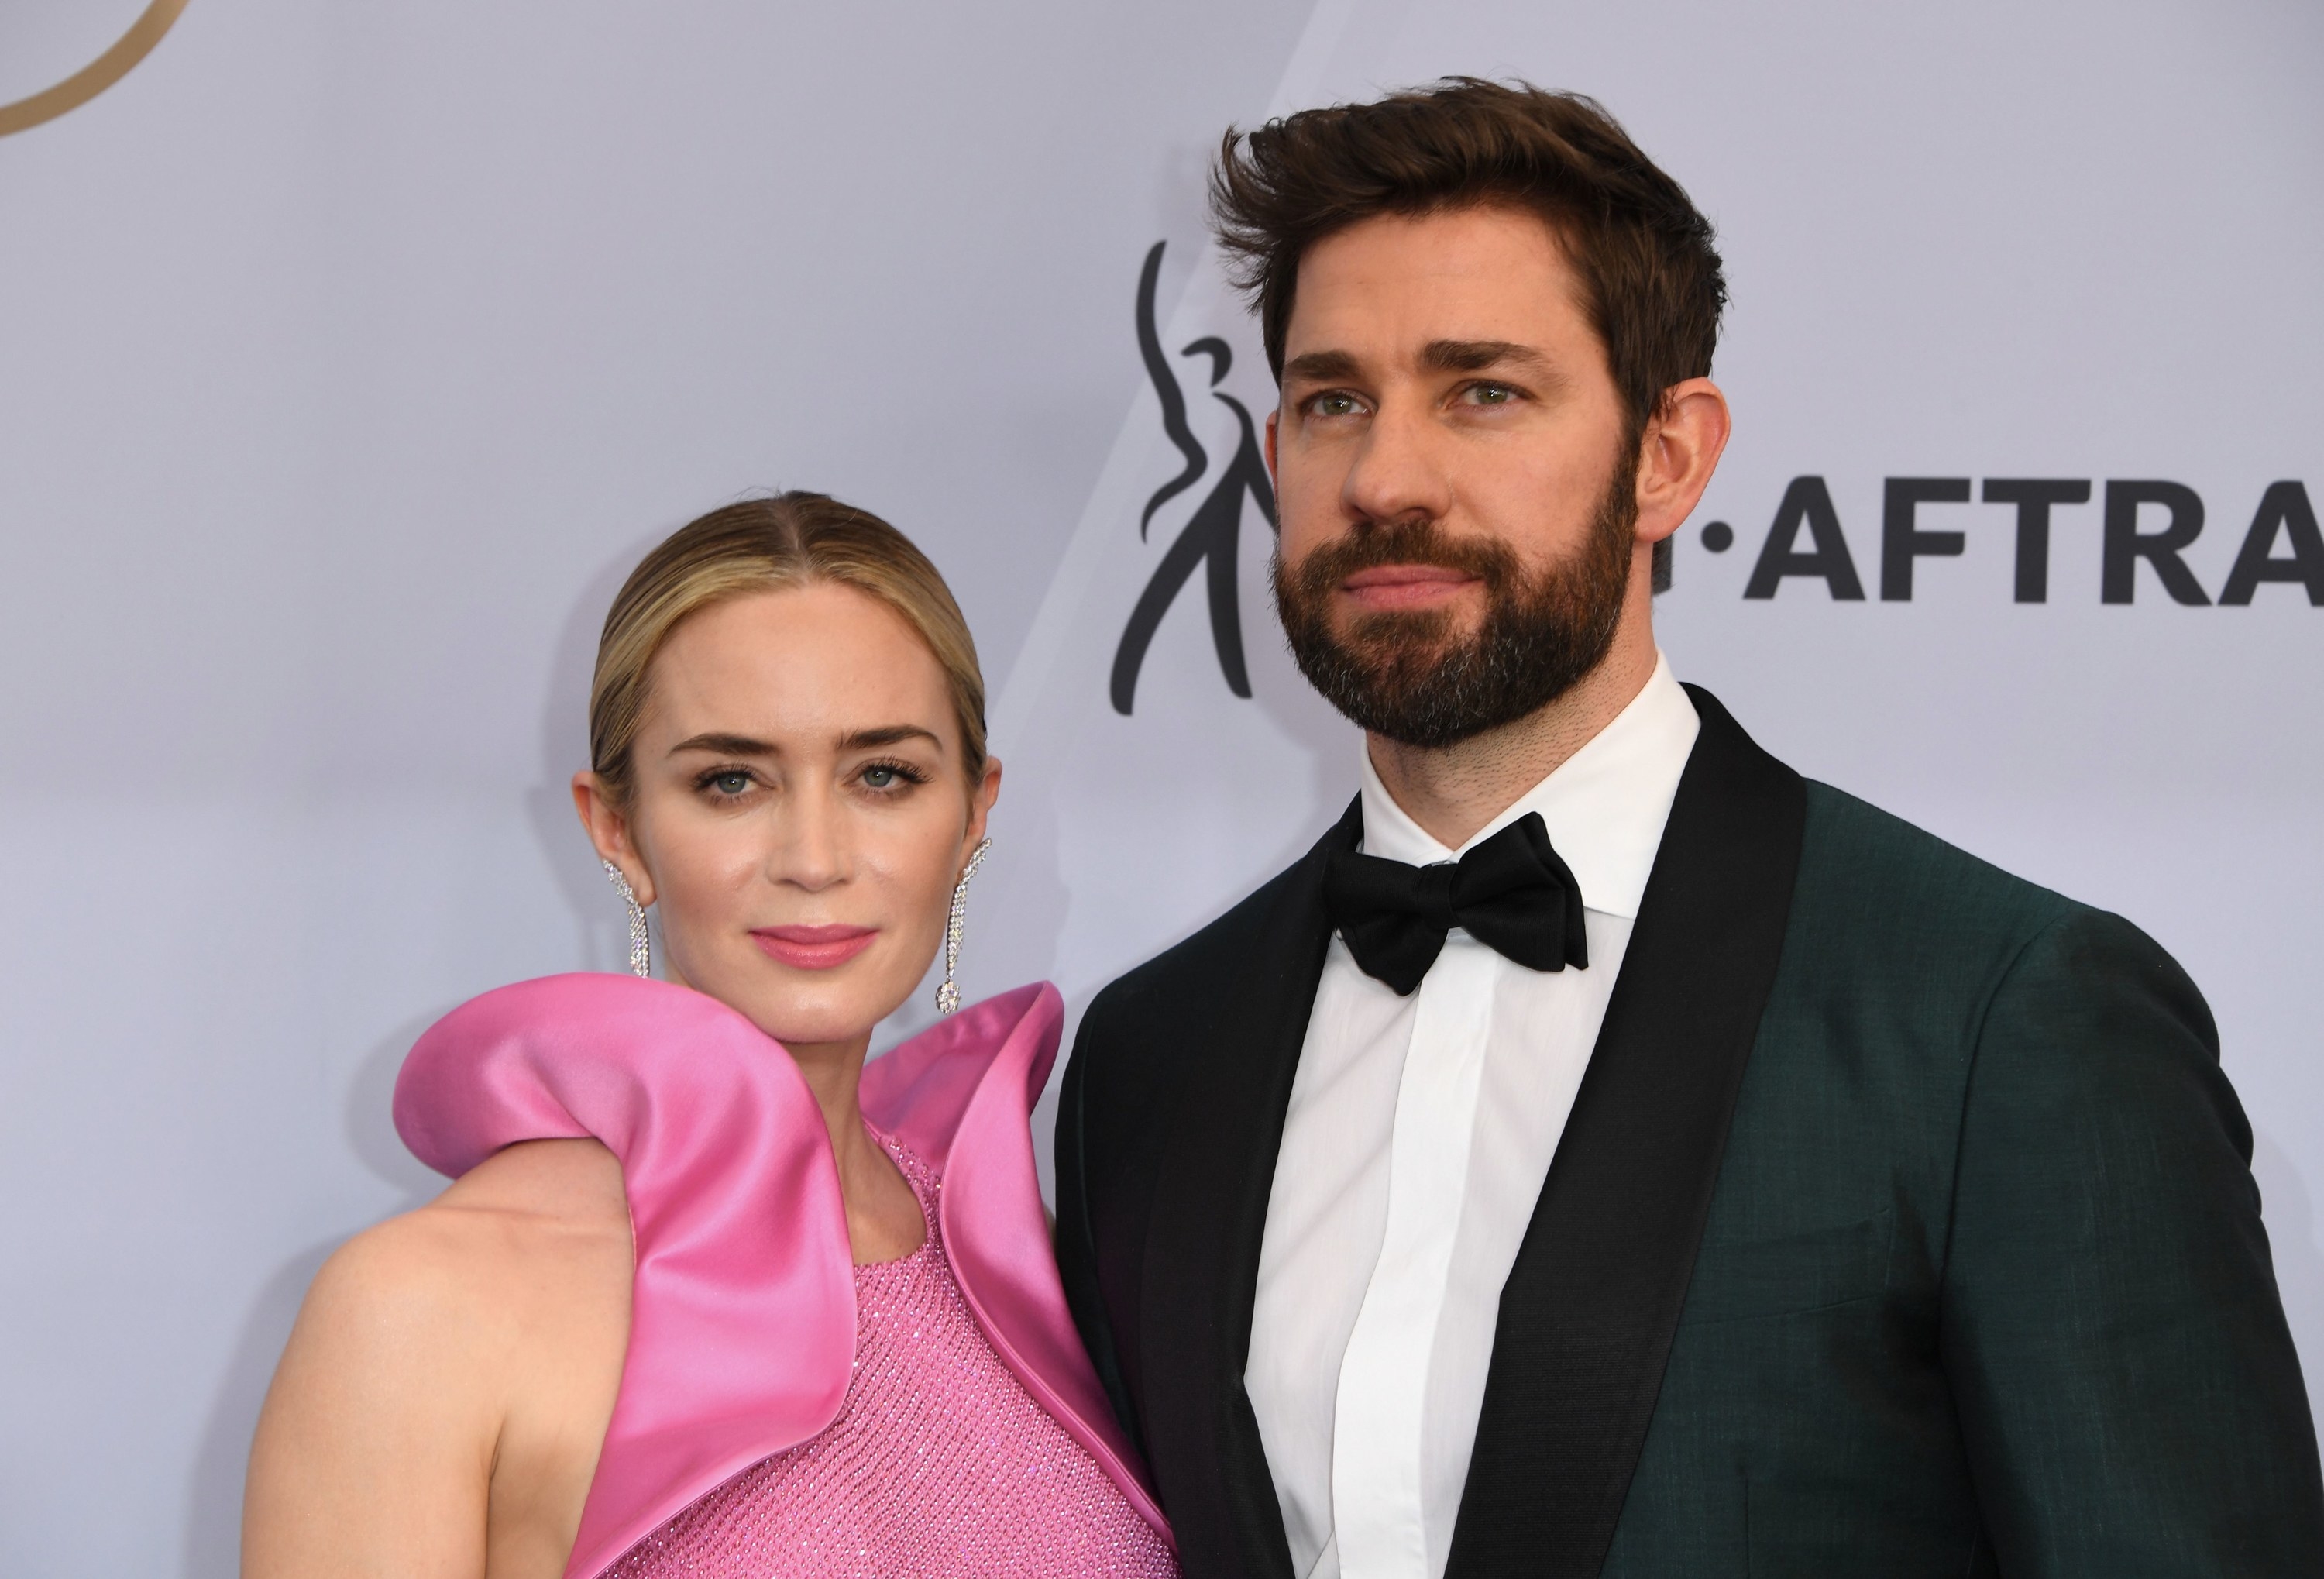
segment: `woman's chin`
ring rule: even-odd
[[[872,995],[841,990],[810,995],[795,992],[770,992],[762,990],[732,998],[712,993],[751,1020],[768,1036],[798,1054],[823,1048],[851,1049],[866,1043],[876,1025],[898,1005],[887,1002],[887,994]]]
[[[671,975],[745,1016],[771,1039],[795,1048],[852,1045],[865,1039],[879,1022],[900,1005],[918,983],[918,975],[899,986],[894,978],[902,973],[881,969],[877,949],[831,968],[802,969],[769,959],[754,949],[715,962],[719,968],[705,969],[697,958],[692,970],[671,969]]]

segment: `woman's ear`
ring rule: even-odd
[[[980,781],[972,790],[968,822],[964,839],[963,858],[985,836],[989,814],[999,795],[1002,774],[1002,765],[998,758],[987,757]]]
[[[641,905],[651,906],[655,901],[650,875],[632,840],[627,816],[618,808],[597,774],[587,770],[576,774],[570,785],[576,808],[589,840],[600,857],[621,870]]]

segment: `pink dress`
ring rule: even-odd
[[[642,1540],[606,1571],[605,1579],[669,1579],[702,1575],[829,1579],[862,1575],[1105,1575],[1111,1579],[1173,1579],[1178,1570],[1167,1547],[1084,1450],[1033,1399],[983,1341],[943,1251],[937,1204],[941,1179],[920,1159],[890,1140],[886,1145],[919,1199],[928,1225],[926,1243],[901,1260],[854,1267],[858,1328],[853,1373],[840,1417],[814,1439],[764,1460],[723,1484]]]
[[[397,1130],[422,1162],[456,1177],[509,1143],[594,1136],[621,1160],[634,1246],[630,1336],[618,1392],[565,1575],[719,1574],[1167,1576],[1176,1572],[1167,1526],[1077,1334],[1059,1281],[1037,1182],[1028,1118],[1057,1053],[1063,1004],[1045,983],[973,1004],[866,1066],[858,1090],[864,1118],[908,1170],[930,1227],[923,1250],[886,1266],[853,1267],[836,1168],[822,1113],[788,1054],[733,1009],[673,983],[585,973],[517,983],[462,1004],[421,1037],[404,1064],[394,1097]]]

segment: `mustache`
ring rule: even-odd
[[[1515,552],[1499,540],[1453,537],[1443,531],[1433,520],[1416,519],[1361,524],[1342,536],[1312,549],[1295,564],[1280,566],[1278,577],[1290,583],[1299,596],[1311,601],[1326,596],[1339,582],[1360,571],[1392,565],[1427,565],[1478,577],[1490,595],[1499,593],[1520,578]]]

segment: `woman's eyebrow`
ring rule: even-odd
[[[669,748],[671,756],[691,752],[738,757],[773,757],[784,754],[779,745],[742,734],[721,732],[705,732],[683,740]],[[872,749],[897,744],[908,740],[923,740],[941,749],[942,740],[934,731],[917,725],[899,724],[852,731],[839,737],[835,744],[841,751]]]
[[[909,739],[919,739],[941,748],[943,742],[935,732],[918,725],[900,724],[852,732],[841,737],[837,743],[842,751],[871,749],[897,744]]]
[[[669,754],[674,755],[688,752],[701,752],[727,756],[772,756],[780,754],[779,748],[771,743],[743,735],[716,732],[707,732],[687,738],[671,747]]]

